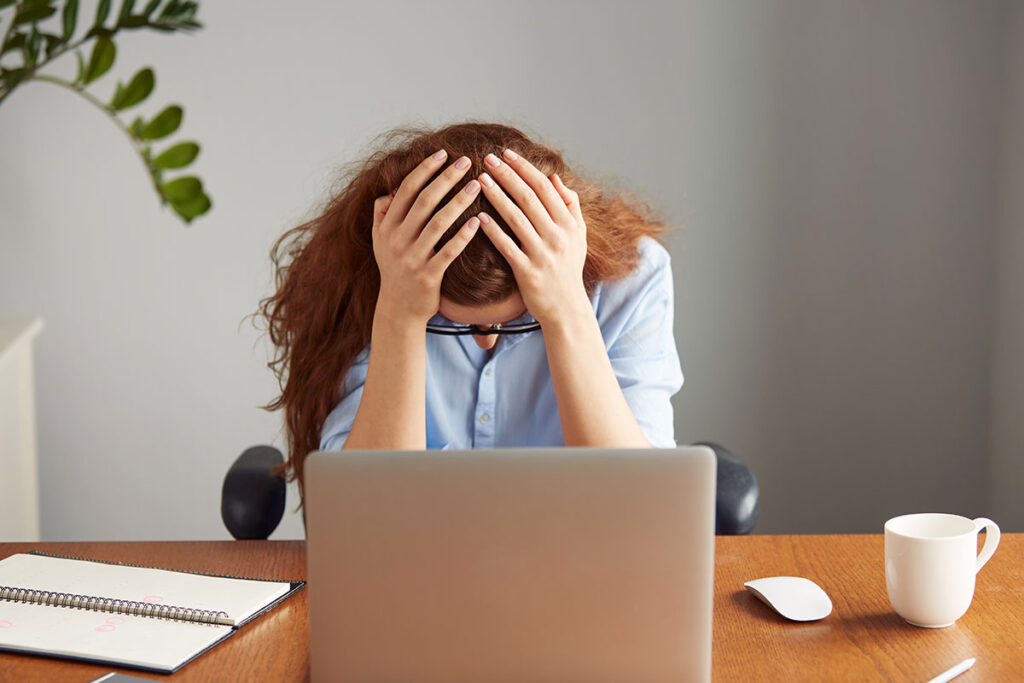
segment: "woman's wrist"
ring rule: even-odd
[[[545,314],[538,315],[533,314],[534,318],[541,324],[542,329],[549,333],[564,332],[571,334],[585,328],[592,322],[596,322],[593,306],[585,290],[581,287],[578,294],[561,302],[557,308]]]
[[[418,334],[424,331],[429,315],[425,318],[421,315],[411,312],[405,307],[391,302],[380,297],[374,311],[373,327],[375,332],[379,329],[392,334],[413,332]]]
[[[417,317],[404,314],[401,309],[394,310],[378,299],[372,326],[369,363],[360,403],[345,448],[381,448],[405,450],[419,450],[425,448],[425,406],[423,399],[425,388],[425,331],[422,323]]]

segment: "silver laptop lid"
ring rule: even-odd
[[[709,448],[635,450],[549,449],[408,452],[356,451],[311,454],[306,463],[305,484],[313,681],[635,681],[710,680],[715,486],[715,459]]]

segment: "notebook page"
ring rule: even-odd
[[[83,610],[0,601],[0,647],[16,648],[40,654],[58,654],[83,657],[146,667],[171,670],[231,633],[231,627],[183,623],[144,617],[120,616]]]
[[[16,553],[0,561],[0,585],[177,606],[206,610],[225,611],[237,624],[288,592],[290,584],[286,582],[270,582],[205,576],[159,569],[124,566],[79,560]]]

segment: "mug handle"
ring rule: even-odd
[[[986,539],[980,554],[977,559],[976,570],[976,574],[984,566],[994,553],[999,543],[1000,537],[1000,530],[997,524],[992,520],[985,518],[977,518],[973,520],[976,527],[976,532],[980,532],[983,528],[986,529]]]

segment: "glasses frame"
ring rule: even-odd
[[[508,335],[525,333],[541,329],[540,322],[513,324],[514,325],[494,324],[482,330],[482,326],[466,325],[445,325],[427,324],[426,329],[427,333],[452,336],[471,335],[485,336],[492,335]]]

